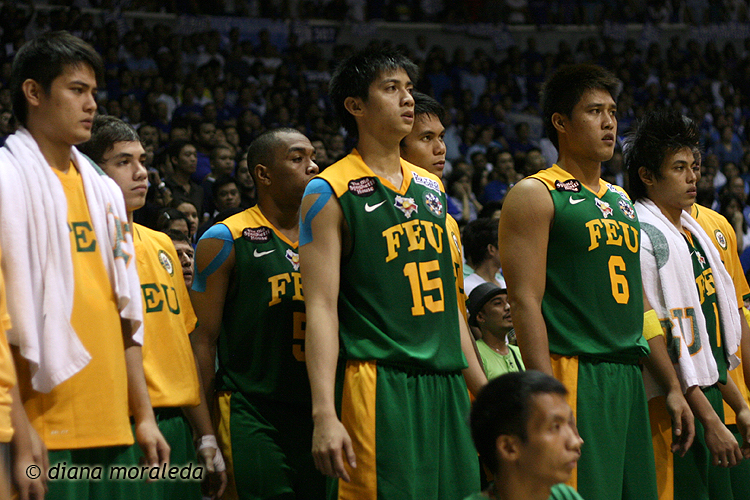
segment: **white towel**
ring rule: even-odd
[[[6,139],[5,147],[0,148],[0,245],[3,249],[3,271],[6,279],[8,307],[14,326],[8,334],[9,342],[19,347],[21,353],[30,363],[33,388],[41,392],[47,392],[82,369],[91,358],[70,324],[73,305],[74,279],[67,215],[67,201],[61,184],[29,132],[23,128]],[[140,289],[134,256],[134,249],[123,198],[118,186],[73,147],[71,158],[81,174],[89,210],[103,260],[117,299],[121,317],[130,322],[134,340],[142,344],[143,334]]]
[[[676,366],[683,390],[696,385],[703,387],[712,385],[718,381],[717,365],[709,347],[709,340],[706,325],[694,276],[692,257],[684,237],[651,200],[645,199],[636,202],[635,206],[641,225],[641,266],[644,293],[660,319],[670,318],[672,322],[672,332],[675,337],[680,336],[680,356]],[[721,321],[723,346],[731,369],[739,365],[739,359],[736,355],[741,334],[740,320],[733,283],[708,235],[688,213],[682,211],[681,224],[702,247],[712,271]],[[691,324],[690,319],[684,319],[681,324],[670,311],[684,311],[688,309],[694,310],[694,321],[702,348],[691,355],[688,350],[688,344],[693,342],[693,333],[687,331]],[[645,377],[647,393],[650,398],[660,393],[651,377]],[[686,330],[683,337],[681,327]]]

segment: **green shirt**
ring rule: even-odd
[[[505,355],[499,353],[480,339],[476,342],[482,361],[486,377],[490,380],[509,372],[516,372],[526,370],[518,347],[513,345],[508,345],[509,353]]]
[[[576,490],[563,483],[555,485],[551,488],[551,493],[548,500],[583,500]],[[494,499],[494,497],[489,495],[484,492],[478,492],[464,499],[465,500],[483,500]]]

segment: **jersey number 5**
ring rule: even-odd
[[[298,361],[304,362],[306,361],[304,348],[306,325],[306,314],[302,312],[293,312],[293,336],[292,345],[294,358]]]

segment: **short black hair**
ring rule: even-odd
[[[445,109],[442,104],[441,104],[430,96],[421,92],[413,91],[412,94],[415,102],[414,111],[415,119],[422,115],[432,115],[438,118],[442,124],[444,120],[445,116]]]
[[[374,48],[370,47],[356,52],[342,61],[335,69],[329,84],[329,94],[337,114],[347,132],[353,136],[359,136],[356,121],[343,104],[348,97],[358,97],[366,102],[368,98],[370,85],[384,72],[390,72],[402,69],[406,72],[412,82],[416,82],[419,71],[416,64],[398,50],[388,47]]]
[[[487,246],[491,244],[496,247],[498,246],[498,219],[489,218],[478,218],[468,223],[464,228],[462,238],[466,258],[470,265],[475,268],[483,262],[487,257]]]
[[[27,126],[28,110],[26,99],[22,86],[24,81],[31,79],[37,82],[47,94],[51,91],[52,82],[70,66],[87,65],[92,69],[98,82],[103,82],[104,68],[102,58],[91,45],[65,31],[56,31],[43,34],[27,42],[20,48],[13,61],[10,85],[13,113],[21,125]]]
[[[301,134],[298,129],[290,128],[276,128],[262,133],[252,141],[247,150],[247,159],[248,169],[257,187],[257,179],[255,178],[254,167],[259,164],[270,166],[274,163],[275,159],[276,149],[280,146],[281,142],[278,136],[282,133],[292,133]]]
[[[141,142],[138,134],[133,127],[122,120],[116,117],[108,115],[96,115],[92,124],[91,135],[90,139],[86,142],[77,146],[80,152],[86,155],[97,164],[101,166],[104,161],[104,155],[113,148],[117,142]]]
[[[218,197],[218,193],[220,189],[226,185],[231,184],[235,184],[238,188],[236,179],[234,177],[227,175],[223,175],[216,180],[213,184],[212,188],[212,192],[214,200]]]
[[[568,392],[561,382],[551,376],[535,370],[526,371],[507,373],[489,381],[479,393],[472,407],[470,418],[470,424],[473,441],[482,461],[492,473],[497,472],[498,466],[496,446],[497,438],[502,435],[518,436],[524,443],[528,438],[528,424],[532,411],[531,397],[538,394],[558,394],[564,397]]]
[[[687,147],[695,152],[699,150],[699,131],[695,122],[691,119],[670,107],[665,107],[649,112],[642,117],[633,133],[629,136],[624,148],[623,155],[624,165],[628,173],[629,186],[628,191],[631,198],[635,200],[647,197],[646,187],[641,179],[638,171],[641,166],[653,174],[655,178],[661,178],[661,168],[667,157]]]
[[[621,83],[611,72],[597,65],[591,64],[574,64],[560,67],[543,85],[540,94],[540,99],[544,124],[548,137],[555,147],[559,148],[557,131],[552,124],[552,115],[558,113],[570,117],[575,106],[586,91],[599,89],[606,90],[616,101]]]
[[[167,161],[170,162],[175,158],[179,156],[185,146],[194,145],[192,141],[182,140],[175,140],[170,143],[165,149],[167,157]]]
[[[161,231],[168,235],[173,242],[183,242],[189,244],[191,244],[190,238],[182,232],[172,229],[165,229]]]

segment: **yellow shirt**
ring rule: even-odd
[[[199,388],[196,367],[189,337],[197,322],[184,281],[181,265],[173,243],[167,235],[134,223],[134,240],[138,272],[141,284],[144,316],[144,341],[142,350],[145,376],[153,407],[193,406],[200,403]]]
[[[734,284],[737,298],[738,308],[742,308],[744,304],[744,297],[750,296],[750,289],[741,266],[737,252],[736,235],[733,228],[723,216],[706,207],[694,204],[691,209],[691,215],[708,234],[712,242],[719,252],[726,269],[730,275]],[[748,404],[750,404],[750,393],[745,382],[742,365],[740,365],[729,373]],[[735,414],[728,404],[724,401],[725,423],[729,425],[736,423]],[[741,353],[739,349],[736,354],[741,358]],[[746,321],[743,314],[740,321]]]
[[[467,298],[464,292],[464,281],[463,266],[462,247],[460,231],[459,227],[455,219],[450,215],[446,213],[446,226],[451,243],[450,247],[453,264],[453,271],[456,278],[456,294],[458,302],[458,307],[465,320],[468,321],[466,302]]]
[[[62,184],[68,202],[68,222],[75,283],[71,324],[92,359],[83,369],[46,394],[34,391],[31,385],[28,361],[16,355],[20,391],[29,419],[49,449],[67,449],[124,445],[131,445],[133,441],[129,418],[126,368],[122,330],[116,299],[105,268],[91,220],[80,174],[72,163],[67,173],[54,170]]]
[[[0,443],[9,443],[13,435],[13,430],[10,415],[12,401],[10,392],[16,380],[14,367],[5,332],[11,328],[11,322],[7,311],[6,300],[6,293],[2,273],[0,273]]]

